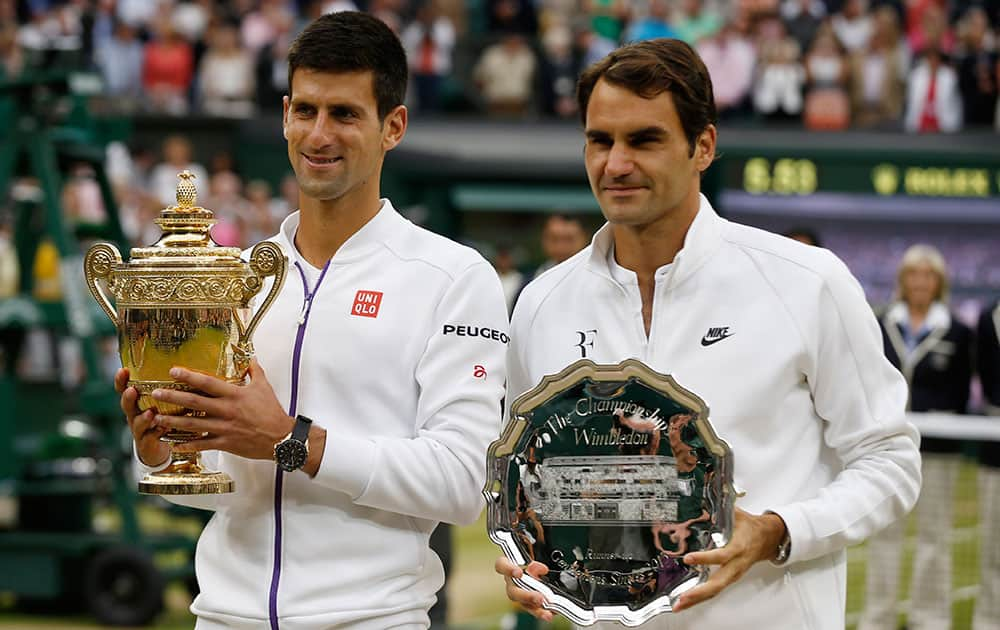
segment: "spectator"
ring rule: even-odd
[[[952,53],[955,42],[954,34],[948,26],[947,16],[943,0],[906,0],[905,6],[906,24],[906,35],[911,51],[921,51],[927,48],[932,41],[936,41],[944,53],[948,54]]]
[[[127,111],[133,109],[140,99],[143,73],[143,46],[137,37],[134,28],[124,21],[118,21],[114,27],[114,35],[104,44],[95,49],[95,62],[101,73],[105,86],[105,93],[114,99],[115,103]]]
[[[821,241],[816,231],[806,227],[794,227],[786,231],[782,234],[787,237],[805,244],[817,247],[822,247]]]
[[[199,94],[202,110],[206,113],[217,116],[246,118],[253,115],[255,108],[254,98],[256,89],[255,82],[254,60],[250,52],[239,46],[238,32],[235,27],[227,24],[220,24],[210,29],[208,35],[209,47],[199,64]]]
[[[784,0],[780,7],[780,14],[788,32],[798,42],[801,52],[809,49],[816,34],[827,14],[826,5],[820,0]]]
[[[628,14],[628,4],[623,0],[583,0],[584,8],[590,19],[591,29],[599,36],[616,43],[621,41],[624,27]]]
[[[385,23],[392,31],[398,35],[403,31],[403,19],[401,14],[407,3],[406,0],[370,0],[368,7],[368,13]],[[435,1],[435,7],[438,11],[440,15],[447,16],[450,21],[451,17],[446,13],[442,11]]]
[[[978,495],[981,532],[979,561],[980,569],[979,594],[976,601],[972,624],[972,630],[990,630],[995,628],[1000,616],[1000,545],[995,544],[995,538],[1000,528],[1000,441],[980,443],[979,491]],[[983,310],[979,318],[977,331],[978,349],[976,354],[983,394],[985,412],[996,419],[1000,417],[1000,336],[1000,302],[995,302]]]
[[[972,331],[957,320],[949,310],[949,276],[945,261],[937,249],[927,245],[915,245],[906,250],[898,269],[896,299],[880,320],[887,358],[904,374],[910,389],[908,411],[919,412],[935,411],[964,414],[968,403],[972,365]],[[911,604],[908,625],[912,628],[947,629],[951,627],[951,554],[941,552],[941,534],[951,530],[953,492],[960,461],[959,442],[925,437],[921,441],[923,487],[915,509],[917,525],[917,541],[909,596]],[[858,630],[896,629],[896,602],[900,564],[906,520],[902,519],[873,537],[868,547],[867,590],[865,610]]]
[[[542,38],[544,54],[540,62],[541,85],[541,105],[544,113],[561,118],[571,118],[576,115],[577,107],[575,96],[576,79],[579,73],[579,65],[574,54],[572,36],[569,28],[560,22],[549,27]]]
[[[95,174],[89,165],[82,163],[72,166],[64,183],[61,198],[61,203],[64,217],[72,224],[81,224],[104,225],[108,219],[100,187],[96,180]]]
[[[863,49],[867,44],[872,32],[872,19],[867,10],[867,0],[846,0],[840,12],[833,15],[830,23],[838,40],[849,54]]]
[[[712,37],[721,31],[724,25],[723,21],[718,14],[703,7],[701,0],[681,0],[680,7],[680,14],[674,22],[678,38],[694,46],[701,40]],[[715,83],[715,76],[711,78]],[[720,87],[716,82],[716,88]]]
[[[994,121],[998,94],[997,76],[998,68],[997,64],[998,58],[991,45],[992,35],[989,28],[988,16],[981,7],[973,7],[968,10],[962,20],[962,38],[957,69],[959,88],[963,104],[963,119],[966,126],[992,126]]]
[[[15,297],[18,293],[19,288],[20,274],[18,257],[14,247],[12,231],[8,228],[7,219],[4,215],[0,213],[0,299]]]
[[[522,116],[528,111],[533,94],[534,80],[537,63],[534,54],[521,35],[514,33],[508,33],[502,37],[501,41],[486,48],[475,67],[473,75],[477,85],[480,89],[487,112],[492,115],[507,116]]]
[[[321,7],[322,7],[321,14],[327,14],[332,13],[358,10],[356,3],[352,0],[326,0],[320,3]]]
[[[710,74],[713,85],[716,107],[720,116],[726,118],[746,112],[756,61],[756,52],[753,46],[731,22],[714,35],[701,40],[696,47]]]
[[[126,23],[137,30],[142,29],[152,23],[158,9],[159,3],[146,0],[117,0],[117,13],[119,18]]]
[[[214,8],[211,0],[199,0],[195,1],[181,2],[174,7],[169,17],[175,30],[185,39],[189,42],[197,42],[203,39],[207,28],[214,13]]]
[[[533,0],[488,0],[486,4],[488,19],[488,28],[490,32],[495,34],[506,33],[518,33],[523,35],[532,36],[536,34],[538,29],[537,17]]]
[[[271,211],[272,219],[278,223],[285,219],[288,214],[298,209],[299,191],[298,183],[293,174],[287,174],[281,179],[279,190],[281,196],[272,198],[271,207]]]
[[[212,153],[208,163],[208,170],[210,178],[218,173],[227,172],[235,173],[237,169],[232,153],[226,149],[221,149]]]
[[[208,176],[205,168],[201,165],[192,161],[192,147],[190,141],[182,135],[172,135],[165,139],[163,145],[163,155],[164,161],[153,168],[150,175],[150,190],[161,204],[171,206],[176,204],[176,197],[177,177],[180,172],[187,170],[194,174],[196,182],[202,182],[201,188],[208,184]]]
[[[797,118],[801,115],[803,107],[803,97],[802,93],[805,81],[805,72],[800,61],[800,52],[797,41],[785,33],[783,24],[774,19],[775,31],[766,37],[762,37],[758,46],[759,56],[756,78],[753,88],[753,101],[755,110],[770,120],[781,120]]]
[[[909,62],[908,50],[901,39],[897,11],[884,4],[875,10],[873,18],[873,33],[866,48],[853,54],[850,59],[851,69],[850,77],[852,117],[854,124],[860,127],[886,127],[898,125],[902,115],[903,97]]]
[[[0,211],[0,300],[16,297],[20,290],[20,270],[18,256],[14,246],[12,231],[9,227],[7,218],[4,213]],[[24,345],[26,334],[25,328],[18,323],[7,321],[0,323],[0,376],[12,375],[16,373],[22,349]]]
[[[28,59],[29,66],[41,66],[48,52],[52,47],[52,33],[55,27],[52,15],[47,9],[40,7],[35,7],[30,10],[30,20],[26,23],[19,26],[17,33],[17,42]]]
[[[287,75],[287,52],[292,39],[291,23],[288,30],[278,36],[274,43],[261,49],[256,62],[257,109],[265,111],[277,111],[281,109],[282,98],[288,91]]]
[[[580,56],[581,60],[580,64],[582,68],[588,67],[608,54],[617,47],[617,43],[602,37],[593,31],[588,24],[584,25],[577,23],[575,31],[575,40],[576,48]]]
[[[192,47],[180,37],[169,21],[160,19],[154,27],[153,39],[146,44],[144,55],[143,76],[142,84],[146,92],[149,107],[154,111],[178,115],[182,115],[188,112],[188,94],[193,78],[194,60]]]
[[[84,48],[82,14],[80,4],[68,2],[51,10],[51,18],[47,25],[50,29],[49,40],[52,48],[66,65],[73,66],[83,65],[80,54]]]
[[[441,100],[443,87],[452,71],[452,54],[456,39],[455,29],[450,19],[439,12],[433,0],[427,0],[418,8],[415,20],[402,31],[401,40],[406,51],[417,99],[417,107],[419,111],[434,112],[440,111],[442,105]]]
[[[84,14],[84,53],[93,59],[96,52],[109,43],[113,39],[115,26],[119,20],[115,16],[115,0],[97,0],[91,10]]]
[[[26,65],[26,58],[17,40],[18,33],[16,23],[5,23],[0,26],[0,79],[15,79],[21,75]]]
[[[248,247],[252,242],[247,237],[253,230],[253,221],[249,216],[249,204],[243,196],[243,184],[239,176],[229,170],[213,174],[210,179],[209,193],[203,205],[214,212],[217,223],[212,229],[212,238],[220,245],[238,247]]]
[[[493,263],[501,282],[509,315],[512,311],[518,295],[525,282],[524,274],[517,269],[512,252],[509,247],[498,247],[494,259]]]
[[[245,207],[246,223],[244,234],[245,242],[249,245],[266,239],[278,229],[280,222],[275,220],[271,213],[272,198],[270,185],[265,180],[251,180],[246,187],[246,203]]]
[[[294,22],[294,16],[284,0],[261,0],[259,7],[249,12],[241,22],[240,28],[242,45],[254,54],[266,47],[273,45],[279,38],[291,29]]]
[[[625,37],[625,42],[634,42],[657,38],[678,38],[678,32],[668,24],[669,14],[669,5],[667,0],[650,0],[647,14],[634,20],[627,30]]]
[[[939,46],[932,42],[911,72],[908,79],[906,113],[904,123],[906,131],[918,133],[956,132],[962,127],[963,105],[959,91],[957,74],[944,56]]]
[[[562,214],[553,214],[548,217],[544,223],[541,235],[541,244],[545,259],[543,263],[537,267],[529,280],[537,277],[549,269],[568,259],[587,246],[588,236],[580,220],[574,217]]]
[[[804,123],[807,128],[817,130],[837,130],[846,128],[850,121],[850,106],[846,86],[849,68],[843,49],[831,28],[823,27],[819,31],[805,59],[806,78],[806,95],[804,109]]]

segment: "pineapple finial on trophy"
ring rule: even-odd
[[[178,182],[176,192],[177,209],[181,210],[190,211],[195,207],[197,196],[197,190],[193,180],[197,177],[193,173],[186,169],[178,174]]]

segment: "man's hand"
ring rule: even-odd
[[[115,376],[115,389],[121,396],[120,405],[133,436],[139,458],[144,465],[155,467],[161,465],[170,457],[170,445],[159,440],[167,432],[168,428],[160,425],[154,420],[154,413],[151,409],[141,413],[137,405],[138,397],[137,389],[128,386],[129,371],[123,368],[118,370]]]
[[[271,460],[274,456],[274,445],[288,435],[296,422],[285,413],[258,362],[253,360],[249,369],[250,381],[244,385],[235,385],[218,378],[178,367],[170,369],[170,377],[204,394],[167,389],[153,390],[153,399],[180,405],[186,408],[206,412],[204,417],[157,415],[155,420],[159,425],[203,435],[202,438],[173,446],[180,451],[222,450],[245,458]]]
[[[735,518],[732,538],[724,548],[689,553],[685,557],[685,563],[689,565],[719,565],[706,582],[681,595],[673,610],[678,612],[714,597],[725,588],[739,579],[758,561],[774,559],[778,548],[786,532],[784,521],[776,514],[753,515],[737,508],[735,512]]]
[[[543,608],[545,601],[543,594],[520,588],[513,582],[513,578],[520,578],[525,572],[534,577],[539,578],[547,574],[549,570],[547,566],[537,561],[533,561],[523,568],[515,564],[506,557],[502,556],[495,561],[495,571],[504,577],[506,584],[506,594],[509,599],[537,618],[546,621],[551,621],[554,613]]]

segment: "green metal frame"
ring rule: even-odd
[[[61,391],[58,381],[43,388],[18,381],[14,372],[0,379],[0,493],[41,501],[58,516],[60,510],[79,509],[88,526],[75,529],[73,524],[53,523],[52,531],[0,530],[0,590],[31,598],[57,598],[76,585],[88,557],[102,549],[121,544],[141,548],[151,554],[163,551],[194,551],[195,539],[183,535],[151,536],[143,534],[136,514],[137,496],[130,468],[130,453],[122,451],[121,438],[123,424],[116,391],[103,373],[98,343],[101,336],[115,333],[75,277],[82,267],[79,239],[83,237],[113,241],[121,251],[129,251],[104,163],[104,145],[86,108],[86,98],[73,93],[72,74],[48,74],[0,84],[0,109],[9,113],[10,126],[0,132],[0,194],[6,194],[15,176],[33,176],[42,193],[38,200],[14,200],[14,240],[22,270],[19,296],[0,301],[0,309],[17,305],[16,312],[32,314],[26,322],[79,340],[87,375],[78,391]],[[46,456],[44,445],[59,441],[55,431],[65,412],[84,415],[100,435],[100,444],[74,444],[69,437],[55,447],[69,452],[84,446],[111,460],[111,473],[107,477],[27,479],[25,473],[31,463]],[[93,168],[108,217],[103,225],[71,226],[64,219],[60,200],[66,166],[83,162]],[[33,297],[32,264],[40,241],[47,236],[59,251],[62,301],[41,303]],[[90,525],[93,501],[103,496],[116,510],[121,524],[117,534],[97,533]],[[192,552],[184,565],[162,572],[166,578],[193,576]],[[54,124],[54,105],[71,103],[69,115]]]

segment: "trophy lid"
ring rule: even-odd
[[[164,231],[159,240],[151,246],[131,249],[131,257],[133,261],[153,262],[149,259],[163,258],[171,260],[165,264],[177,264],[182,262],[178,259],[197,259],[200,265],[208,264],[212,266],[230,264],[240,262],[241,248],[220,246],[211,238],[210,229],[218,222],[211,211],[196,205],[197,197],[197,189],[194,183],[195,175],[186,169],[178,174],[178,182],[176,190],[176,205],[165,208],[161,211],[159,218],[153,221]]]

